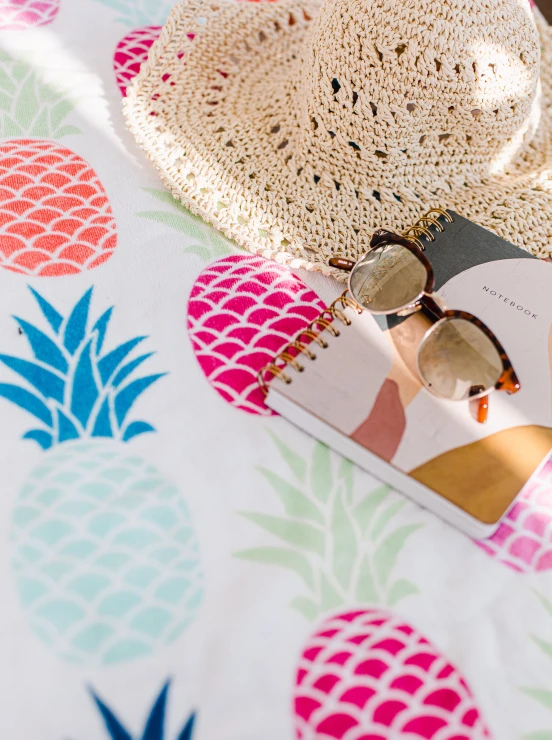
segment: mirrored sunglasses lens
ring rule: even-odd
[[[425,337],[418,351],[418,368],[421,379],[428,388],[439,396],[452,400],[466,400],[470,398],[472,389],[479,393],[493,389],[502,374],[503,366],[499,353],[491,340],[474,324],[464,319],[444,319]]]
[[[370,252],[354,266],[350,279],[350,289],[353,296],[358,303],[368,310],[383,313],[392,313],[414,302],[423,292],[427,279],[427,273],[424,264],[409,250],[399,245],[384,245]]]

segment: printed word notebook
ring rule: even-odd
[[[487,324],[503,345],[521,382],[521,391],[510,396],[503,392],[490,393],[488,423],[478,424],[467,402],[444,401],[430,394],[420,382],[415,367],[416,348],[431,322],[420,312],[406,318],[374,316],[365,311],[361,313],[339,300],[262,372],[260,382],[268,388],[267,405],[300,428],[473,537],[490,537],[530,477],[544,464],[552,448],[552,265],[544,262],[451,211],[453,224],[441,219],[443,233],[432,227],[434,241],[425,240],[425,253],[434,268],[436,289],[450,308],[470,312]]]

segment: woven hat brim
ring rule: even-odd
[[[422,213],[437,205],[449,207],[540,256],[552,254],[552,128],[548,109],[552,101],[552,40],[549,26],[537,10],[536,17],[541,36],[543,105],[539,126],[529,150],[499,176],[465,182],[459,189],[439,180],[415,191],[355,191],[350,183],[334,181],[303,155],[293,77],[307,29],[321,4],[320,0],[280,0],[275,3],[218,2],[214,0],[185,0],[176,7],[127,94],[125,112],[130,130],[158,169],[165,184],[184,205],[251,252],[300,268],[313,269],[338,278],[342,275],[328,267],[328,257],[338,254],[357,260],[366,250],[371,232],[381,225],[400,230],[412,224]]]

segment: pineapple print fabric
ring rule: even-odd
[[[254,381],[258,369],[342,290],[324,277],[296,272],[243,252],[171,198],[124,128],[120,101],[164,24],[172,3],[156,0],[0,0],[0,575],[3,595],[0,616],[0,737],[19,740],[551,740],[552,729],[552,466],[532,482],[491,541],[474,543],[268,411]]]

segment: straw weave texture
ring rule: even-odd
[[[403,230],[434,205],[449,207],[541,257],[552,253],[552,142],[549,107],[552,102],[552,37],[546,20],[524,0],[404,0],[395,3],[388,0],[286,0],[259,4],[210,0],[184,0],[177,5],[126,97],[125,110],[129,127],[175,197],[248,250],[294,266],[335,274],[326,264],[330,256],[341,255],[356,259],[366,251],[371,232],[380,226]]]

